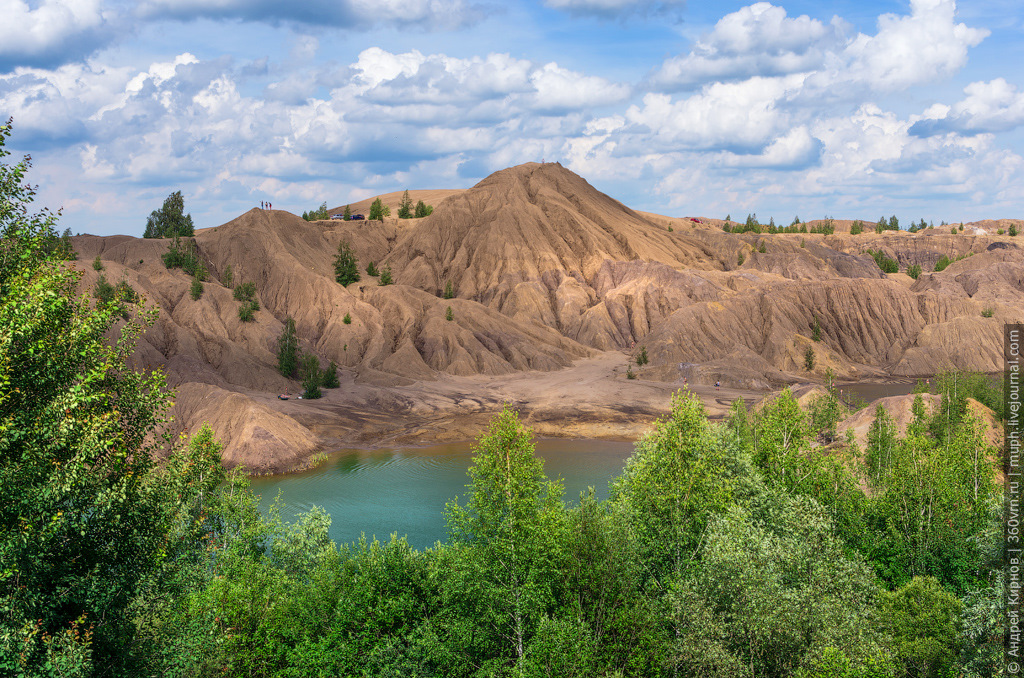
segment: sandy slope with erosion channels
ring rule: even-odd
[[[161,263],[168,240],[76,236],[83,288],[92,289],[99,274],[88,264],[99,254],[110,282],[123,279],[161,309],[158,322],[144,336],[133,359],[140,368],[163,367],[177,391],[175,427],[192,432],[209,420],[226,443],[225,461],[261,473],[300,467],[315,451],[355,444],[412,443],[471,438],[504,402],[514,403],[541,435],[633,437],[663,411],[684,378],[707,398],[712,414],[721,414],[731,397],[818,378],[830,367],[843,379],[930,374],[949,368],[991,371],[1001,369],[1002,323],[1024,321],[1024,253],[1018,237],[986,235],[982,226],[954,236],[947,231],[768,235],[724,233],[716,220],[677,219],[637,212],[592,188],[585,180],[557,164],[531,163],[498,172],[467,190],[409,193],[438,200],[431,217],[379,222],[305,221],[289,212],[254,209],[221,226],[200,230],[194,239],[212,278],[198,302],[190,298],[190,277]],[[276,371],[276,344],[287,316],[295,319],[302,349],[338,363],[342,386],[319,401],[278,401],[275,394],[302,388]],[[383,287],[364,273],[361,282],[343,288],[334,281],[332,260],[342,239],[352,243],[363,271],[368,262],[391,267],[397,284]],[[231,290],[217,283],[230,264],[236,282],[254,282],[261,307],[253,323],[242,323]],[[940,273],[924,273],[916,282],[903,273],[885,275],[865,251],[878,248],[905,267],[913,263],[930,272],[939,257],[962,258]],[[643,345],[651,359],[636,381],[625,379],[627,359]],[[803,370],[806,347],[815,350],[816,370]],[[811,340],[815,319],[821,328],[821,342]],[[456,298],[441,298],[449,282]]]

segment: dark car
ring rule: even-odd
[[[365,216],[362,214],[354,214],[349,218],[352,220],[365,220]]]

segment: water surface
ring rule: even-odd
[[[469,479],[466,473],[472,461],[471,442],[463,442],[429,447],[339,451],[317,468],[306,472],[252,479],[252,490],[261,496],[260,508],[266,510],[280,491],[283,503],[282,518],[290,522],[298,514],[318,505],[332,516],[331,537],[337,544],[356,541],[362,533],[386,541],[392,532],[407,536],[412,547],[423,549],[446,539],[443,512],[446,502],[458,496],[463,504]],[[581,492],[592,486],[600,498],[607,498],[609,481],[620,473],[633,448],[633,443],[591,440],[537,439],[536,452],[545,462],[545,471],[549,478],[561,477],[564,481],[566,500],[577,501]]]

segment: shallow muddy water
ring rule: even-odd
[[[443,512],[446,502],[458,496],[462,504],[466,495],[472,443],[465,442],[420,448],[411,448],[338,451],[318,468],[306,472],[252,479],[252,490],[261,496],[260,508],[266,510],[280,491],[283,503],[282,518],[291,522],[298,513],[319,505],[332,516],[331,537],[337,543],[352,543],[364,532],[368,540],[374,537],[386,542],[392,532],[406,536],[413,547],[423,549],[446,539]],[[581,492],[592,486],[600,499],[608,497],[608,482],[620,473],[633,448],[633,443],[590,440],[540,439],[535,442],[537,455],[545,460],[545,471],[549,478],[561,477],[564,481],[566,501],[577,502]]]

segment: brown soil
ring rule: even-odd
[[[92,289],[98,275],[88,264],[99,254],[111,282],[124,279],[161,310],[157,324],[145,334],[133,359],[138,368],[162,367],[178,392],[175,428],[192,432],[209,420],[226,444],[225,460],[261,473],[295,468],[316,451],[350,444],[417,443],[472,438],[505,402],[517,406],[540,435],[635,438],[666,408],[685,377],[718,417],[736,395],[752,399],[783,384],[819,380],[828,368],[845,380],[934,374],[945,369],[1000,370],[1003,322],[1024,322],[1024,251],[1020,237],[944,232],[813,235],[725,234],[719,220],[664,217],[633,211],[557,164],[530,164],[497,172],[469,190],[410,191],[410,198],[435,205],[431,217],[407,220],[307,222],[289,212],[254,209],[223,225],[198,231],[195,241],[212,278],[199,301],[190,299],[188,275],[161,264],[168,240],[76,236],[83,289]],[[278,392],[300,393],[301,385],[276,373],[277,341],[287,317],[295,319],[302,350],[337,363],[342,386],[318,401],[277,400]],[[260,308],[253,323],[241,323],[232,291],[218,283],[229,264],[236,283],[255,282]],[[939,273],[884,275],[865,252],[879,248],[905,267],[916,263],[929,272],[941,256],[964,257]],[[334,282],[333,259],[342,240],[353,245],[363,280],[344,288]],[[363,271],[369,262],[392,269],[396,284],[382,287]],[[625,379],[626,364],[644,346],[650,359],[637,380]],[[803,370],[806,348],[815,351],[815,371]],[[396,213],[401,191],[383,197]],[[368,200],[351,204],[354,212],[368,213]],[[811,340],[815,321],[821,328],[821,341]],[[449,282],[456,298],[441,298]]]

